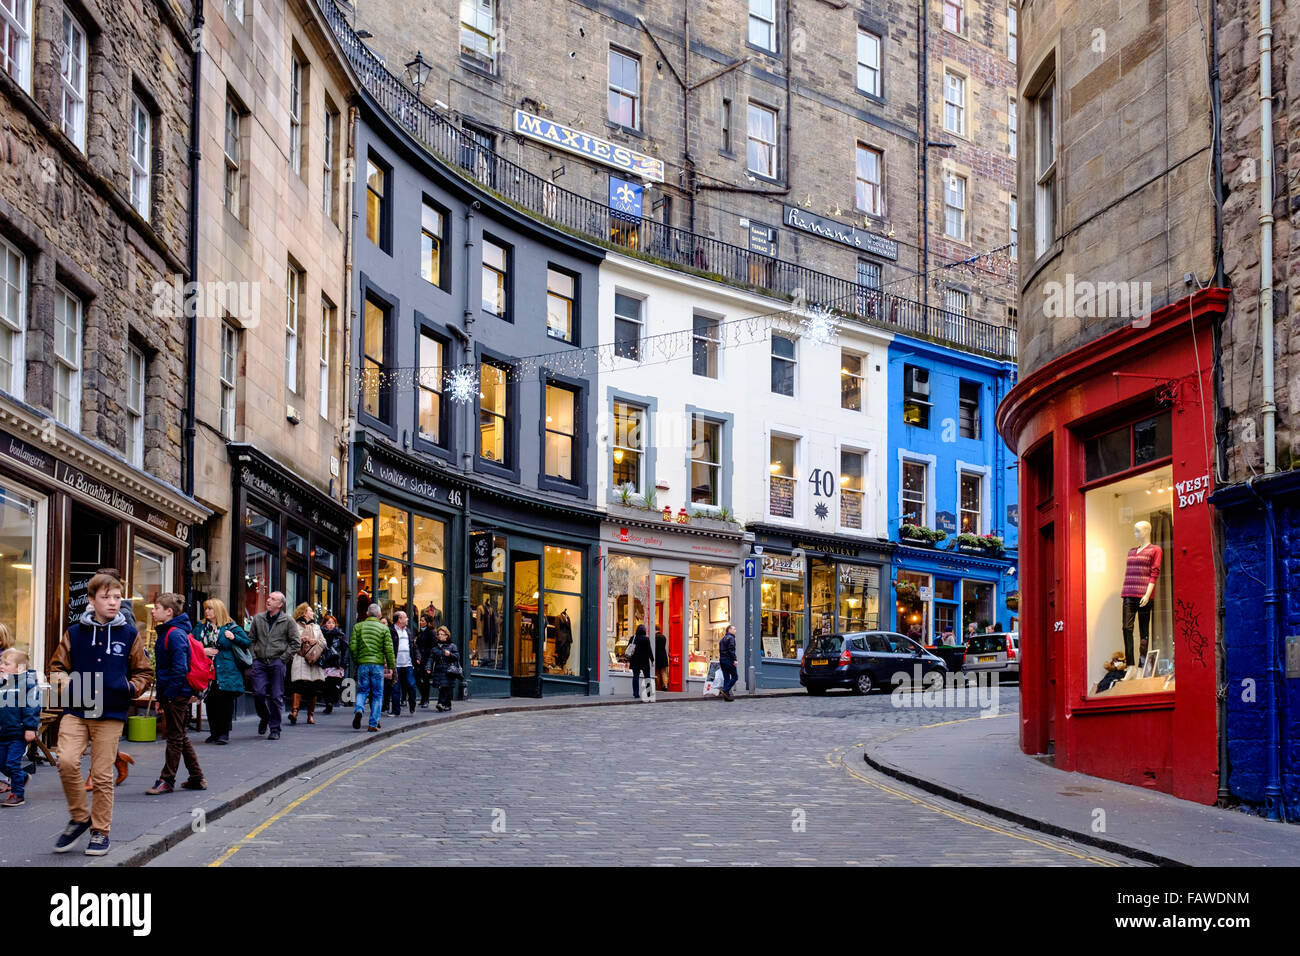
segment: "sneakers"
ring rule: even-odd
[[[267,739],[272,741],[279,740],[281,735],[279,730],[272,730],[268,735]]]
[[[259,720],[258,731],[258,736],[266,734],[269,725],[269,721],[266,717]]]
[[[352,726],[354,730],[359,730],[361,726],[362,716],[362,710],[356,710],[353,717]]]
[[[91,828],[91,821],[78,822],[71,819],[68,824],[58,838],[53,852],[62,854],[68,852],[81,835]]]
[[[202,778],[195,779],[191,778],[185,781],[181,786],[182,789],[194,791],[201,791],[207,789],[206,781]]]
[[[4,800],[0,802],[0,806],[5,808],[22,806],[26,803],[25,798],[11,791],[6,795]]]
[[[85,851],[85,855],[90,856],[102,856],[108,854],[110,847],[110,842],[108,834],[101,831],[94,830],[91,834],[89,845]]]
[[[152,787],[147,789],[145,793],[149,795],[158,795],[175,793],[173,784],[161,778],[159,778]]]

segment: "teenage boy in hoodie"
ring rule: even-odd
[[[28,668],[29,659],[26,653],[16,648],[9,648],[0,653],[0,764],[0,768],[10,779],[10,790],[0,802],[0,807],[9,808],[22,806],[25,802],[25,786],[27,775],[23,768],[27,748],[35,740],[40,721],[41,699],[36,671]]]
[[[50,661],[50,678],[59,699],[64,699],[64,687],[71,681],[80,690],[84,706],[66,707],[59,728],[59,773],[71,819],[56,843],[55,853],[66,853],[88,828],[92,833],[86,855],[101,856],[109,852],[114,793],[115,760],[130,701],[144,693],[153,682],[153,671],[144,642],[133,624],[121,613],[122,583],[114,576],[96,573],[87,584],[89,605],[78,620],[69,626]],[[93,800],[88,810],[80,763],[88,742],[90,746]],[[96,700],[88,700],[93,691],[99,691]]]
[[[174,792],[176,772],[183,757],[189,776],[181,788],[189,790],[206,790],[206,782],[187,732],[189,701],[194,694],[187,678],[190,667],[190,645],[191,623],[184,609],[183,596],[173,593],[164,593],[157,597],[151,612],[156,632],[155,659],[157,686],[156,697],[165,717],[167,741],[164,766],[156,783],[144,792],[150,795],[168,794]]]

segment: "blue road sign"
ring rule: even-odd
[[[755,558],[746,558],[744,561],[744,577],[748,579],[756,578],[757,563]]]

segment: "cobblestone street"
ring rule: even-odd
[[[864,698],[836,695],[731,704],[713,701],[668,706],[600,708],[498,715],[419,730],[330,763],[210,824],[151,865],[515,864],[929,864],[1128,865],[1119,857],[1026,830],[922,793],[871,771],[862,760],[862,745],[913,727],[976,717],[976,710],[898,710],[884,694]],[[1016,705],[1014,690],[1003,692],[1003,711]]]

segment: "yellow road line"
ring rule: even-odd
[[[433,730],[428,730],[389,746],[363,759],[335,775],[309,792],[286,806],[248,833],[237,843],[229,848],[219,857],[208,866],[217,868],[226,862],[245,845],[253,840],[268,828],[287,814],[337,781],[375,759],[391,751],[428,736]]]
[[[1086,862],[1102,866],[1118,866],[1118,863],[1074,851],[1061,846],[1011,831],[1001,827],[981,822],[866,777],[844,762],[844,748],[836,748],[826,755],[826,762],[833,767],[838,765],[853,778],[891,795],[910,802],[961,823],[1062,853]],[[861,749],[865,744],[857,744],[853,749]]]

